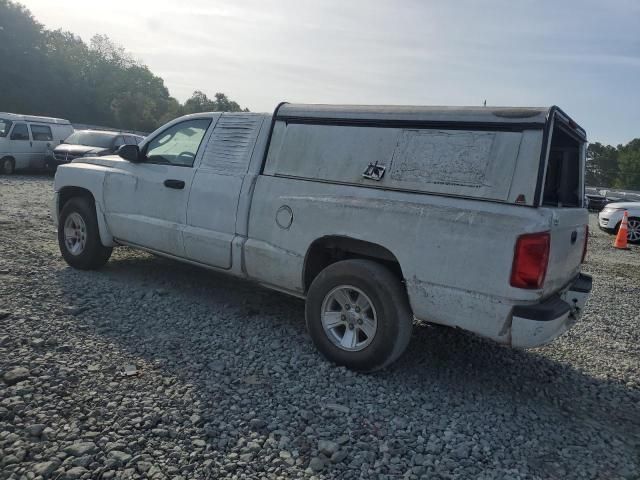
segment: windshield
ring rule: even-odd
[[[84,131],[78,131],[70,135],[64,142],[65,144],[81,145],[105,148],[110,148],[112,147],[115,136],[107,133]]]
[[[13,122],[9,120],[1,119],[0,120],[0,137],[5,137],[7,136]]]

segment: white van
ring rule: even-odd
[[[74,130],[71,124],[68,120],[56,118],[20,115],[0,112],[0,173],[11,174],[17,169],[32,168],[44,168],[46,156],[52,154],[53,148],[63,142]]]

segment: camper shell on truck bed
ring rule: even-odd
[[[121,147],[120,157],[81,158],[59,168],[55,181],[54,218],[59,217],[59,243],[66,260],[79,268],[95,268],[107,261],[112,246],[128,245],[247,279],[305,299],[307,325],[317,347],[332,361],[357,369],[372,370],[386,366],[401,354],[408,342],[413,318],[463,329],[517,348],[544,345],[568,329],[579,317],[591,289],[591,278],[580,274],[587,238],[588,213],[582,204],[586,133],[558,108],[420,107],[298,105],[281,104],[272,115],[248,113],[202,113],[178,118],[149,135],[141,145]],[[63,225],[95,209],[94,252],[86,253],[75,237],[67,238]]]
[[[534,108],[481,107],[346,106],[282,104],[276,111],[265,173],[274,173],[341,183],[349,183],[378,188],[454,196],[535,206],[563,203],[567,206],[582,206],[584,184],[575,184],[580,177],[586,140],[586,132],[558,107]],[[363,157],[384,168],[384,177],[377,181],[364,177],[359,160]],[[556,159],[547,172],[547,155],[559,155],[561,148],[563,157],[559,163]],[[555,184],[543,193],[545,175]],[[301,173],[298,160],[302,154],[307,159]],[[533,156],[540,161],[531,162]],[[328,143],[332,149],[324,149]]]

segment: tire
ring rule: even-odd
[[[640,217],[628,217],[628,224],[627,239],[629,243],[640,244]]]
[[[112,248],[103,246],[100,239],[95,207],[94,202],[86,197],[73,197],[64,204],[58,221],[58,241],[60,250],[66,262],[75,269],[88,270],[100,268],[107,262],[112,252]],[[68,234],[74,233],[75,241],[65,234],[65,225],[68,229]]]
[[[13,159],[7,157],[0,160],[0,173],[7,175],[10,175],[14,173],[15,169],[15,165]]]
[[[381,264],[370,260],[355,259],[337,262],[325,268],[313,281],[308,292],[305,310],[307,328],[316,347],[330,361],[353,370],[369,372],[384,368],[399,358],[408,345],[412,333],[413,315],[401,279]],[[335,328],[330,327],[330,322],[335,322]],[[372,308],[366,308],[367,302]]]

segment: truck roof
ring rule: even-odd
[[[15,121],[26,121],[44,123],[58,124],[71,125],[70,121],[65,119],[49,117],[39,116],[24,115],[4,112],[0,112],[0,118]]]
[[[316,104],[295,104],[283,103],[276,110],[276,120],[304,123],[318,123],[352,125],[394,126],[397,122],[409,126],[412,122],[418,127],[445,127],[452,124],[463,124],[470,128],[486,125],[490,127],[519,128],[544,128],[555,113],[558,113],[584,136],[584,131],[560,109],[556,106],[542,107],[445,106],[402,106],[380,105],[338,105]]]

